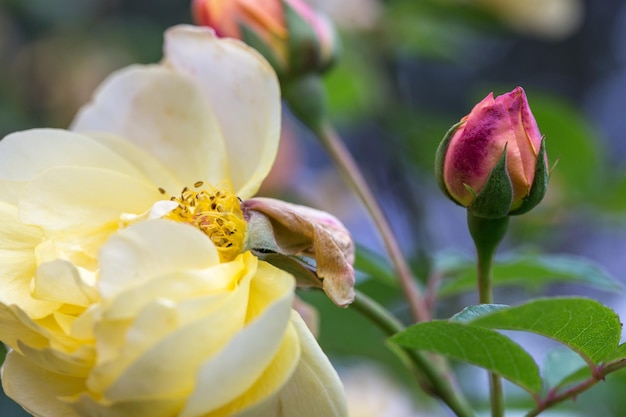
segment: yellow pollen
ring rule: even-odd
[[[179,203],[177,207],[163,217],[165,218],[190,224],[198,228],[210,238],[217,248],[222,262],[227,262],[233,259],[243,251],[246,229],[246,225],[241,208],[241,202],[229,188],[214,188],[206,185],[201,181],[194,183],[194,188],[203,188],[198,190],[190,190],[187,186],[183,189],[179,197],[171,197],[170,200]]]

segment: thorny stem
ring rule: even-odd
[[[426,391],[441,399],[458,417],[475,417],[474,412],[462,394],[452,385],[444,372],[436,366],[432,360],[420,352],[414,350],[401,348],[390,344],[391,350],[398,355],[403,362],[408,363],[420,384],[426,383],[428,388]],[[368,296],[357,290],[355,300],[351,306],[378,326],[387,336],[392,336],[405,329],[404,325],[386,309]]]
[[[329,123],[324,123],[321,128],[314,130],[327,150],[333,161],[360,199],[372,218],[379,232],[384,243],[395,271],[399,279],[402,290],[405,296],[415,322],[430,320],[430,314],[423,297],[416,285],[414,277],[387,219],[354,160],[338,134]]]
[[[611,373],[626,367],[626,358],[624,358],[604,365],[597,369],[597,372],[593,372],[591,377],[584,381],[558,394],[555,390],[550,391],[544,400],[538,402],[538,406],[526,414],[526,417],[535,417],[547,409],[568,399],[573,398],[592,387],[599,382],[604,380],[607,375]]]

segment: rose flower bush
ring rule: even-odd
[[[12,134],[0,141],[0,211],[1,215],[0,338],[11,349],[1,372],[6,393],[36,416],[321,416],[346,415],[342,389],[336,373],[292,306],[294,277],[257,258],[249,248],[246,218],[239,201],[252,197],[272,165],[276,153],[280,121],[280,95],[276,77],[270,66],[256,53],[238,41],[217,39],[210,30],[181,26],[167,31],[162,64],[126,67],[108,78],[77,116],[70,131],[39,129]],[[343,247],[340,260],[348,263],[351,249]],[[310,236],[303,250],[319,248]],[[336,286],[350,293],[350,282]]]

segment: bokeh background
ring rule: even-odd
[[[544,203],[529,214],[514,219],[501,251],[503,257],[523,253],[527,256],[569,254],[601,266],[588,272],[626,282],[626,1],[607,0],[309,0],[332,16],[343,40],[341,60],[325,77],[332,117],[386,211],[421,282],[435,276],[439,279],[427,291],[432,298],[439,294],[435,309],[437,317],[448,317],[476,300],[473,292],[437,292],[453,274],[453,265],[462,264],[473,255],[463,210],[443,198],[436,186],[433,173],[433,154],[444,133],[490,91],[500,94],[523,85],[541,130],[545,134],[551,163],[557,162]],[[112,71],[132,63],[152,63],[161,58],[162,31],[172,25],[191,22],[188,1],[140,0],[0,0],[0,138],[14,131],[38,127],[67,128],[78,108],[87,101],[95,87]],[[263,193],[325,209],[337,215],[348,225],[359,245],[359,287],[405,319],[409,316],[398,287],[389,275],[383,246],[359,203],[347,189],[314,137],[285,110],[281,150],[273,175],[267,180]],[[350,309],[339,310],[317,293],[303,293],[302,298],[316,306],[320,321],[320,342],[341,370],[352,406],[351,417],[446,416],[437,404],[415,392],[408,375],[384,346],[384,336]],[[626,372],[620,372],[576,400],[558,407],[552,416],[626,416]],[[511,304],[539,294],[577,294],[599,299],[625,316],[624,294],[615,291],[616,285],[549,284],[541,287],[525,285],[524,280],[497,290],[496,301]],[[486,377],[471,367],[460,367],[461,382],[476,405],[486,404]],[[507,386],[508,404],[523,410],[530,406],[530,398]],[[520,339],[542,361],[550,346],[538,338]],[[27,415],[7,398],[0,397],[0,416]]]

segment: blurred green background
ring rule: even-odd
[[[446,200],[435,186],[432,157],[443,134],[490,91],[500,94],[523,85],[541,130],[545,134],[551,163],[557,162],[545,201],[529,214],[515,219],[501,252],[508,255],[567,254],[601,265],[594,273],[626,282],[626,152],[624,102],[626,95],[626,4],[619,0],[309,0],[327,12],[338,26],[343,42],[342,59],[325,77],[333,118],[382,203],[419,278],[440,277],[440,286],[431,286],[430,296],[460,273],[449,262],[473,255],[463,210]],[[2,0],[0,7],[0,138],[14,131],[38,127],[67,127],[78,108],[87,100],[96,86],[112,71],[132,63],[150,63],[160,60],[163,29],[191,20],[188,1],[131,0]],[[287,113],[284,121],[283,142],[275,170],[263,192],[334,212],[348,225],[359,245],[359,287],[403,318],[409,317],[401,295],[389,273],[382,244],[363,210],[344,185],[315,139]],[[344,372],[370,361],[386,367],[398,383],[412,384],[396,359],[385,348],[383,335],[350,309],[338,310],[319,293],[305,293],[301,296],[319,309],[321,326],[320,343]],[[598,298],[621,313],[626,313],[623,296],[591,279],[591,285],[556,283],[547,278],[538,285],[518,276],[514,286],[501,287],[496,293],[497,302],[514,303],[539,294],[577,294]],[[577,400],[558,407],[565,415],[626,416],[626,374],[622,371]],[[436,306],[437,317],[448,317],[476,300],[472,292],[443,292]],[[485,375],[463,367],[464,383],[476,404],[485,403]],[[418,396],[418,404],[411,405],[407,415],[446,415],[430,401]],[[7,398],[0,398],[0,416],[26,415]],[[509,404],[527,408],[530,399],[510,388]],[[546,349],[540,339],[524,341],[541,361]],[[570,274],[588,277],[592,273],[576,264]],[[559,275],[551,269],[546,276]]]

